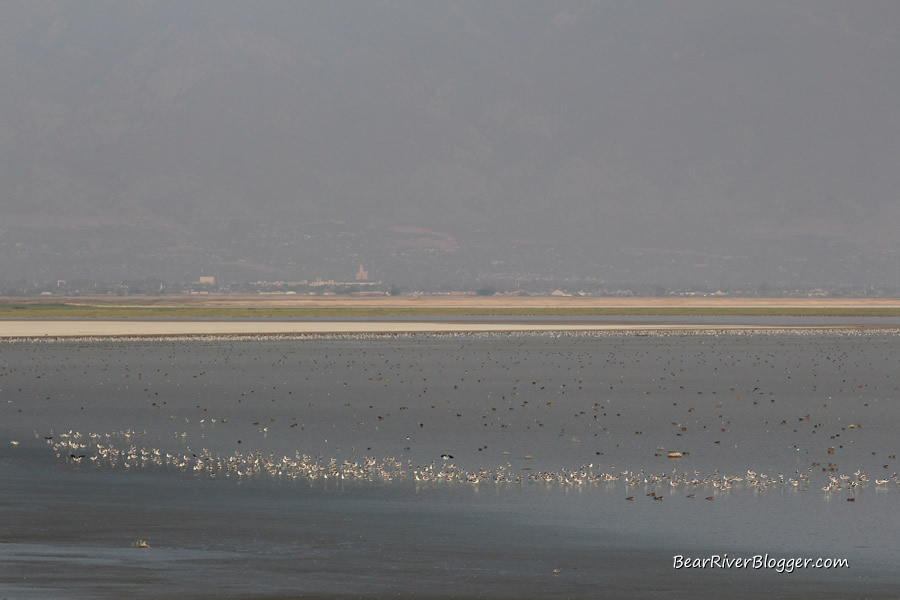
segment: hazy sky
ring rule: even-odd
[[[783,281],[895,285],[900,202],[900,2],[689,0],[654,2],[622,1],[586,2],[7,2],[0,5],[0,262],[0,278],[82,276],[195,278],[201,270],[246,279],[350,276],[360,261],[375,264],[380,276],[438,281],[514,274],[689,283]]]

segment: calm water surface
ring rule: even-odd
[[[722,596],[897,597],[898,507],[898,337],[894,332],[831,332],[814,333],[631,335],[501,335],[11,343],[0,345],[0,598],[309,597],[718,597]],[[851,568],[778,573],[773,569],[674,570],[673,556],[848,558]],[[401,468],[369,479],[306,476],[285,466],[281,474],[250,470],[251,456],[260,464],[286,460],[314,465],[362,463],[366,457]],[[419,480],[442,471],[486,475],[477,483]],[[124,453],[115,464],[98,452],[98,446]],[[147,539],[149,549],[131,547],[136,539]],[[492,481],[497,472],[520,483]],[[824,492],[832,476],[839,484]]]

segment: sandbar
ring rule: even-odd
[[[211,295],[207,296],[63,297],[32,299],[0,298],[0,306],[22,306],[21,318],[0,319],[0,338],[92,337],[246,335],[385,334],[420,333],[651,331],[851,328],[833,321],[827,326],[822,318],[790,326],[740,323],[740,315],[750,315],[759,310],[776,309],[772,314],[811,314],[800,311],[858,311],[871,310],[900,311],[900,298],[755,298],[677,297],[652,298],[419,296],[369,298],[343,297]],[[650,309],[673,309],[669,316],[706,314],[703,309],[730,310],[739,319],[729,323],[655,322],[627,311],[642,307]],[[232,317],[227,311],[240,308],[276,310],[250,319]],[[580,320],[571,310],[607,309],[603,319],[591,318]],[[321,318],[313,314],[276,312],[291,309],[326,309],[340,312]],[[98,308],[95,319],[67,309],[77,307]],[[116,311],[142,309],[162,309],[163,314],[142,315]],[[465,320],[451,318],[454,309],[470,309]],[[402,309],[419,309],[420,319],[410,318]],[[201,312],[203,308],[225,311],[225,315]],[[383,311],[374,317],[364,311],[369,309]],[[515,309],[527,312],[503,313],[501,309]],[[61,314],[45,310],[63,306]],[[491,310],[507,317],[491,318]],[[889,329],[896,322],[884,322]]]

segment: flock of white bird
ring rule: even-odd
[[[520,474],[514,473],[510,464],[493,468],[481,468],[471,471],[444,460],[423,465],[390,457],[381,458],[365,457],[357,461],[330,459],[298,453],[293,456],[277,456],[273,453],[265,454],[259,451],[221,456],[204,448],[196,452],[172,454],[156,448],[137,445],[143,432],[125,430],[112,433],[83,433],[72,431],[43,437],[57,457],[74,465],[124,469],[169,468],[205,477],[294,479],[308,481],[376,481],[413,480],[417,482],[445,482],[511,484],[537,483],[567,485],[597,485],[617,482],[629,487],[644,486],[653,489],[711,489],[725,492],[739,486],[749,489],[784,488],[802,490],[811,489],[811,474],[797,471],[792,475],[769,475],[750,470],[740,476],[716,472],[704,475],[700,471],[659,473],[626,470],[611,472],[597,471],[592,463],[575,469],[563,468],[558,471],[543,471]],[[872,484],[878,487],[900,485],[897,472],[886,478],[873,480],[859,470],[852,475],[828,476],[828,483],[820,489],[826,492],[851,491]],[[653,498],[660,501],[664,497],[653,493]]]

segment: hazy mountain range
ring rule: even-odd
[[[669,2],[361,1],[325,2],[3,2],[0,9],[0,279],[157,277],[190,280],[207,273],[234,280],[322,278],[351,279],[361,262],[375,278],[404,284],[542,278],[722,285],[749,283],[898,284],[900,203],[900,2],[684,0]]]

